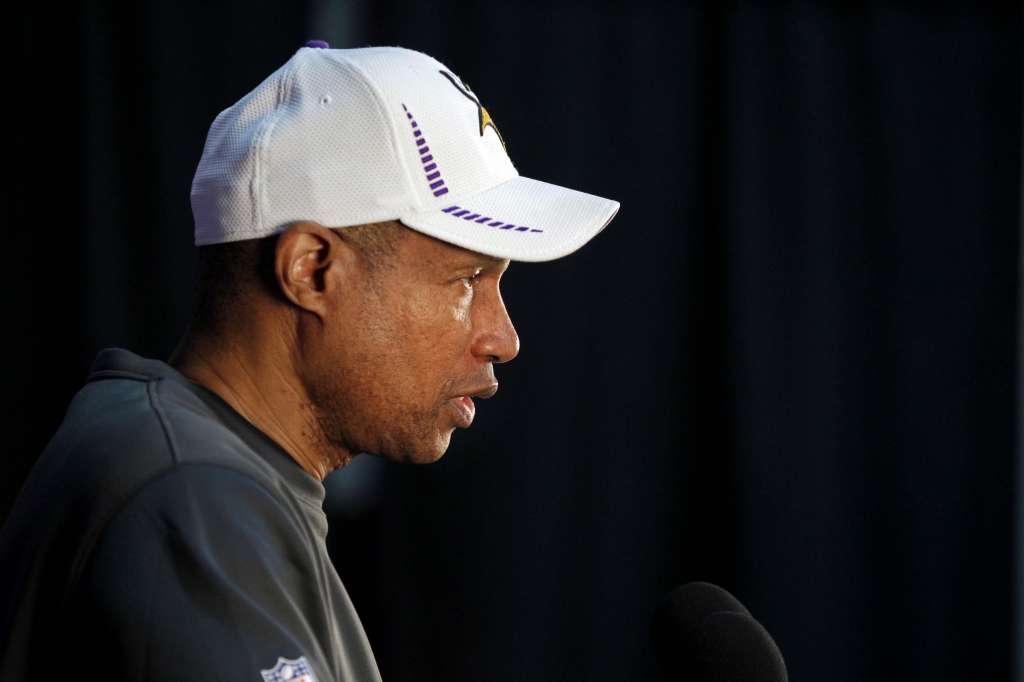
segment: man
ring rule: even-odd
[[[474,92],[443,65],[424,55],[396,48],[334,50],[314,41],[213,123],[194,181],[192,198],[200,256],[197,307],[189,329],[169,365],[116,350],[105,351],[28,479],[0,535],[0,679],[65,679],[84,674],[116,680],[379,680],[375,662],[357,616],[326,554],[322,479],[361,451],[409,462],[433,462],[445,452],[453,429],[471,425],[475,398],[491,397],[497,388],[492,365],[514,358],[519,342],[501,299],[498,283],[510,260],[541,261],[572,253],[602,229],[618,211],[615,203],[517,176],[496,126]]]

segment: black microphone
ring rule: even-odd
[[[666,596],[653,615],[650,626],[650,638],[656,657],[672,682],[788,682],[788,675],[781,652],[766,630],[735,597],[722,588],[708,583],[692,582],[676,588]]]

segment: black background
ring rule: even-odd
[[[1022,9],[976,3],[650,2],[379,2],[359,6],[357,44],[399,44],[437,56],[474,87],[498,124],[521,174],[621,200],[620,216],[590,246],[561,262],[514,266],[506,276],[505,297],[524,344],[519,359],[498,371],[502,389],[436,466],[387,466],[379,505],[359,519],[336,519],[329,541],[364,620],[386,680],[659,680],[645,637],[648,616],[668,588],[700,578],[732,590],[773,633],[796,680],[1003,680],[1010,679],[1015,337],[1021,142]],[[189,318],[195,263],[188,189],[209,123],[313,36],[314,6],[282,0],[98,0],[65,6],[19,3],[5,22],[4,246],[1,516],[100,348],[113,345],[167,358]]]

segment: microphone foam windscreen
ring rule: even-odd
[[[660,663],[673,682],[786,682],[788,677],[781,653],[768,633],[733,596],[723,589],[707,583],[689,583],[678,588],[667,596],[653,616],[650,629],[651,642]]]

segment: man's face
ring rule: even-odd
[[[457,247],[407,229],[394,255],[380,267],[370,271],[360,259],[361,272],[323,322],[322,335],[310,363],[306,383],[315,404],[323,430],[330,439],[353,453],[368,452],[396,460],[431,463],[444,455],[455,427],[469,427],[474,415],[473,397],[488,398],[497,390],[492,364],[510,360],[518,353],[519,341],[500,296],[499,281],[509,263]]]

